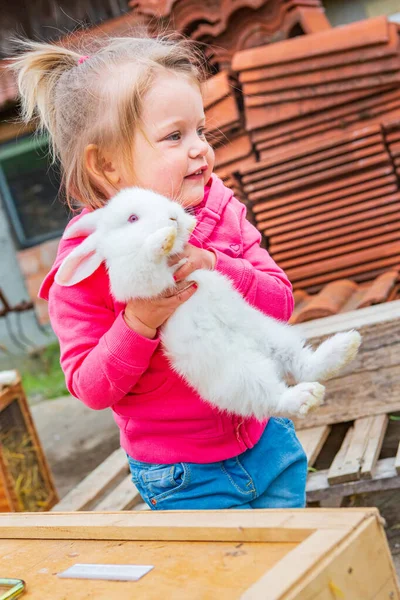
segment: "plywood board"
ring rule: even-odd
[[[136,598],[155,600],[162,598],[172,598],[180,600],[222,597],[238,598],[267,571],[296,547],[296,543],[260,544],[228,542],[178,542],[162,543],[155,541],[145,542],[117,541],[47,540],[41,541],[7,540],[2,543],[0,554],[0,568],[10,577],[23,577],[27,584],[26,600],[54,600],[69,598],[76,600],[129,600]],[[79,562],[93,564],[133,564],[154,565],[154,569],[139,582],[82,581],[70,579],[59,579],[56,574]],[[32,559],[25,563],[28,552]],[[7,556],[13,557],[11,565]],[[21,575],[21,563],[25,567]]]

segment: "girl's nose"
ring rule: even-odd
[[[204,157],[207,153],[209,148],[208,144],[205,140],[201,140],[199,139],[196,144],[192,146],[189,150],[189,154],[190,158]]]

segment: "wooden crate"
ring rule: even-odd
[[[400,591],[380,517],[377,509],[307,509],[301,510],[208,511],[104,513],[33,513],[0,515],[0,570],[6,577],[23,579],[26,583],[26,600],[60,600],[64,598],[100,600],[142,598],[153,600],[164,598],[200,600],[221,598],[253,600],[332,600],[336,598],[347,598],[353,600],[400,600]],[[137,564],[154,565],[154,569],[138,582],[126,582],[59,579],[57,574],[77,563],[104,564]]]
[[[34,424],[20,379],[18,377],[14,383],[0,391],[0,511],[25,511],[30,510],[45,511],[50,509],[58,500],[56,489]]]

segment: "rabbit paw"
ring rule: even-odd
[[[176,238],[176,231],[175,229],[171,229],[166,236],[161,249],[163,254],[167,255],[172,251]]]
[[[303,417],[322,404],[325,393],[325,387],[317,382],[303,382],[287,390],[282,397],[280,405],[282,412],[287,412],[296,416]]]
[[[325,358],[326,369],[318,373],[318,379],[324,381],[336,376],[342,369],[356,357],[361,343],[361,336],[356,330],[336,334],[321,345],[321,349],[325,350],[326,360]],[[322,348],[325,344],[326,344],[326,348]]]

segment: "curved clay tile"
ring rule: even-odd
[[[147,14],[158,17],[164,17],[170,14],[174,4],[178,1],[176,0],[132,0],[128,3],[131,9],[136,9],[144,14]]]
[[[255,12],[251,11],[237,10],[230,17],[224,30],[222,30],[220,21],[213,26],[208,23],[202,23],[192,34],[192,38],[210,45],[210,51],[207,52],[210,64],[216,63],[224,68],[229,68],[235,53],[258,46],[263,46],[284,39],[285,21],[288,14],[286,6],[275,4],[271,5],[267,4]]]
[[[399,270],[393,270],[382,274],[383,275],[378,276],[366,290],[361,301],[358,306],[358,308],[366,307],[375,304],[381,303],[388,299],[394,289],[399,276]]]
[[[291,322],[298,323],[318,318],[334,315],[341,312],[342,308],[346,305],[351,297],[357,290],[357,284],[349,280],[339,280],[328,284],[317,294],[309,297],[310,298],[305,307],[296,314]]]
[[[328,284],[318,294],[312,295],[303,290],[294,291],[295,309],[290,321],[291,324],[299,323],[365,307],[395,299],[396,293],[396,284],[399,280],[399,271],[394,269],[377,276],[373,281],[367,284],[359,284],[349,280],[338,280]]]

